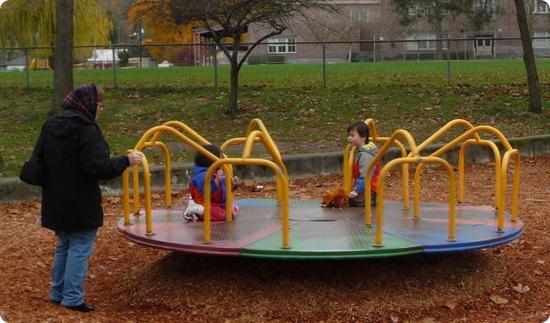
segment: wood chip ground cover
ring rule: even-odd
[[[289,262],[220,257],[207,257],[168,252],[139,246],[124,239],[116,233],[115,225],[121,214],[120,198],[105,198],[105,226],[100,230],[86,285],[86,301],[97,308],[92,314],[75,313],[50,303],[47,296],[55,241],[53,233],[35,225],[40,203],[0,204],[2,223],[0,230],[0,316],[8,322],[127,322],[172,322],[176,321],[241,322],[276,321],[451,322],[543,322],[550,316],[550,224],[549,209],[550,157],[522,158],[522,172],[520,216],[527,229],[521,239],[505,246],[480,251],[446,255],[405,257],[382,260]],[[466,181],[468,204],[492,204],[493,165],[468,165]],[[320,198],[324,192],[341,181],[339,174],[292,181],[292,195],[302,198]],[[424,175],[422,197],[424,201],[446,201],[445,173],[438,169],[430,169]],[[252,192],[252,187],[243,187],[237,191],[237,196],[274,196],[273,184],[267,183],[261,192]],[[399,195],[399,173],[392,173],[388,182],[388,199],[397,199]],[[184,199],[185,191],[174,195],[178,203]],[[161,204],[164,196],[155,194],[155,203]]]

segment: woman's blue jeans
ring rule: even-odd
[[[96,238],[97,228],[87,230],[67,233],[62,231],[55,231],[58,240],[55,252],[55,261],[52,276],[52,283],[50,295],[50,299],[54,302],[59,302],[64,306],[76,306],[82,304],[84,300],[84,283],[86,276],[88,264],[88,260],[92,252],[94,242]]]

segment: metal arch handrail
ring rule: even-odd
[[[142,154],[142,160],[141,164],[143,168],[144,185],[145,203],[146,227],[146,235],[153,235],[152,226],[151,203],[151,184],[149,167],[147,159],[145,155],[140,151],[134,150],[130,150],[127,152],[138,152]],[[129,226],[130,222],[130,215],[129,192],[129,172],[128,167],[123,173],[123,195],[124,217],[124,224]],[[134,191],[136,188],[134,186]]]
[[[456,222],[455,211],[455,176],[452,167],[448,162],[441,158],[432,156],[424,157],[416,156],[418,157],[408,157],[395,159],[391,161],[383,167],[379,176],[379,189],[377,194],[376,217],[376,228],[375,247],[382,247],[383,222],[384,218],[384,209],[383,205],[385,177],[392,168],[402,163],[437,163],[442,165],[447,169],[449,176],[449,215],[448,238],[449,241],[455,241]],[[370,211],[364,215],[370,220]],[[366,200],[365,205],[370,205],[369,200]]]
[[[165,164],[165,197],[166,207],[171,208],[172,204],[171,195],[172,191],[171,182],[171,155],[167,145],[159,141],[153,142],[146,142],[143,148],[154,147],[160,147],[163,153],[164,160]]]
[[[486,132],[494,135],[499,139],[505,150],[508,155],[512,154],[513,149],[504,135],[497,129],[493,127],[485,125],[479,125],[481,126],[476,126],[468,130],[436,151],[428,156],[439,156],[463,141],[470,140],[472,136],[479,136],[479,132]],[[497,231],[503,231],[504,223],[505,193],[504,195],[506,185],[503,181],[502,170],[505,166],[502,159],[501,166],[501,175],[497,176],[500,179],[497,179],[499,187],[496,188],[495,195],[495,200],[498,208]],[[416,169],[415,176],[415,214],[417,214],[419,201],[419,188],[418,190],[420,178],[419,174],[422,170],[423,166],[422,164]],[[519,179],[518,182],[514,181],[513,188],[514,192],[519,191]],[[497,148],[498,154],[494,150],[495,156],[495,160],[498,160],[500,153]],[[517,203],[516,206],[516,210],[512,210],[517,215]],[[519,172],[517,176],[519,177]]]
[[[220,146],[220,150],[224,153],[228,146],[233,145],[237,145],[246,142],[247,138],[248,137],[234,137],[236,138],[231,138],[227,140]],[[255,138],[255,141],[259,142],[260,140],[259,138]]]
[[[471,129],[468,130],[453,140],[437,150],[437,151],[429,155],[432,156],[436,156],[440,155],[444,153],[461,142],[480,132],[485,132],[490,133],[496,136],[500,140],[506,151],[514,149],[509,143],[505,136],[497,129],[493,127],[486,125],[478,125],[480,126],[475,126]]]
[[[501,183],[500,179],[501,159],[502,161],[500,152],[498,148],[494,142],[488,140],[468,139],[461,145],[459,155],[459,163],[458,167],[459,175],[458,186],[459,190],[458,195],[458,202],[463,202],[464,196],[464,176],[465,172],[464,170],[466,151],[469,146],[474,144],[478,145],[482,145],[489,146],[493,152],[495,160],[495,192],[500,192],[500,187]],[[499,194],[495,194],[495,204],[496,208],[500,207]]]
[[[182,141],[189,145],[198,152],[206,156],[212,160],[217,161],[221,159],[219,158],[188,137],[172,127],[160,125],[151,128],[144,133],[132,151],[136,151],[143,154],[142,149],[151,142],[145,141],[159,132],[163,132],[170,133]],[[144,166],[144,182],[146,213],[147,234],[153,234],[152,229],[152,219],[150,209],[151,202],[150,185],[150,178],[149,169],[147,163],[147,171]],[[137,170],[137,166],[133,166],[134,182],[134,211],[136,215],[139,210],[139,175]],[[128,195],[129,185],[127,182],[129,179],[128,170],[125,170],[126,174],[123,177],[124,196]],[[232,174],[231,168],[224,164],[224,171],[228,174]],[[226,184],[229,180],[229,187],[231,186],[230,177],[226,175]],[[129,222],[129,212],[127,216],[126,213],[124,218],[128,217]],[[232,193],[229,191],[228,196]],[[136,204],[138,209],[136,211]]]
[[[263,159],[241,158],[228,158],[218,160],[211,165],[208,169],[206,176],[208,178],[213,175],[214,170],[224,164],[239,165],[256,165],[268,167],[274,171],[278,179],[277,181],[278,189],[276,190],[282,193],[282,246],[281,248],[286,249],[290,249],[289,234],[289,196],[288,177],[277,164],[271,161]],[[204,188],[204,228],[204,243],[211,243],[211,185],[210,181],[205,181]],[[228,206],[230,207],[231,200],[227,199],[226,198],[226,211]]]
[[[498,212],[498,225],[497,225],[499,232],[502,232],[504,228],[504,212],[505,206],[504,199],[506,191],[506,187],[507,173],[508,168],[509,160],[512,156],[515,157],[514,178],[513,184],[512,207],[512,211],[511,222],[517,222],[518,212],[519,189],[520,177],[520,154],[517,149],[513,149],[506,152],[503,157],[501,172],[501,185],[500,187],[501,191],[500,193],[502,198],[500,202],[501,202]]]
[[[349,193],[352,189],[352,176],[351,171],[356,149],[348,143],[344,149],[343,164],[343,176],[344,190]],[[409,209],[409,168],[408,164],[402,164],[402,177],[403,205],[404,209]],[[377,132],[375,119],[371,118],[367,118],[364,122],[369,126],[369,131],[371,135],[369,139],[374,142],[383,143],[389,141],[389,137],[379,137]],[[392,141],[400,150],[402,157],[407,155],[405,147],[399,140]]]
[[[348,193],[351,191],[352,185],[352,167],[356,149],[356,147],[348,143],[344,148],[343,157],[343,184],[345,192]]]
[[[188,133],[190,136],[203,145],[210,144],[210,142],[203,137],[186,124],[180,121],[175,120],[171,120],[164,123],[163,126],[167,126],[175,128],[178,128]],[[152,143],[156,142],[162,133],[156,133],[151,140]]]
[[[369,128],[370,132],[370,136],[375,140],[379,137],[378,136],[375,123],[375,119],[371,118],[367,118],[364,122]]]
[[[275,161],[283,166],[283,170],[288,177],[288,172],[282,160],[279,149],[273,140],[269,132],[265,126],[261,119],[256,118],[251,120],[247,129],[247,137],[251,132],[255,130],[255,128],[264,134],[266,142],[269,142],[273,151],[269,151]],[[265,147],[268,148],[270,147]]]
[[[351,171],[353,164],[356,148],[351,145],[352,144],[347,144],[344,150],[343,169],[343,174],[344,190],[348,192],[352,191],[352,176]],[[403,195],[404,209],[409,209],[409,168],[408,164],[402,164],[402,187]],[[399,149],[401,153],[401,157],[406,157],[407,153],[405,147],[399,140],[392,141]],[[377,137],[376,139],[372,138],[370,140],[374,142],[384,143],[388,141],[390,137]]]
[[[419,145],[418,146],[418,151],[420,152],[429,145],[442,136],[448,131],[454,127],[460,125],[465,126],[469,130],[475,127],[468,121],[463,119],[455,119],[450,121],[433,134]],[[474,134],[475,139],[480,140],[479,133]]]
[[[417,155],[417,148],[414,139],[411,134],[407,130],[399,129],[394,132],[388,139],[384,144],[380,150],[375,156],[367,168],[366,174],[370,175],[373,169],[376,165],[382,158],[389,148],[399,137],[403,137],[409,145],[412,154]],[[365,224],[371,226],[371,219],[370,215],[371,211],[371,206],[369,202],[367,202],[371,200],[371,192],[370,188],[371,184],[371,177],[366,175],[365,182]]]
[[[458,170],[459,174],[458,187],[459,187],[458,198],[459,203],[463,201],[464,191],[464,162],[466,150],[468,146],[473,144],[480,145],[485,145],[490,147],[493,153],[495,162],[495,201],[496,209],[500,208],[500,203],[501,197],[499,193],[500,192],[501,178],[500,180],[501,158],[500,152],[494,142],[482,139],[467,139],[462,145],[460,149],[459,156]],[[413,209],[414,218],[419,218],[420,192],[420,186],[421,174],[425,165],[420,163],[416,169],[414,176]],[[437,157],[441,155],[441,153],[438,154],[434,153],[428,156]]]
[[[250,158],[252,153],[252,149],[255,141],[259,139],[264,145],[274,159],[275,163],[276,163],[288,178],[288,173],[286,167],[282,161],[275,158],[276,153],[278,153],[277,149],[269,140],[265,135],[263,131],[255,130],[248,134],[247,138],[243,149],[242,158]],[[277,199],[278,203],[282,203],[282,197],[281,192],[277,189]],[[277,187],[279,187],[279,183],[277,183]],[[278,181],[278,177],[276,177],[277,182]]]
[[[178,128],[186,132],[193,138],[201,144],[205,145],[212,144],[208,140],[203,137],[193,129],[186,124],[180,121],[175,120],[171,120],[164,123],[163,125]],[[160,137],[160,133],[156,133],[150,141],[155,142]],[[233,177],[233,171],[232,167],[228,167],[229,171],[227,174],[228,176]],[[221,152],[223,157],[227,157],[224,152],[224,150],[220,147]]]

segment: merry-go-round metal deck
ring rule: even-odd
[[[283,259],[345,259],[390,257],[421,253],[437,253],[456,252],[486,248],[504,244],[518,238],[523,233],[523,225],[521,221],[509,222],[510,215],[506,214],[506,222],[503,232],[497,232],[496,215],[493,207],[457,204],[456,213],[456,241],[448,242],[448,204],[426,203],[421,204],[419,219],[414,219],[411,211],[403,210],[402,203],[395,201],[384,201],[383,247],[374,247],[376,223],[373,215],[373,227],[365,226],[363,208],[346,208],[340,209],[322,208],[318,200],[289,200],[290,230],[290,249],[281,249],[281,220],[275,199],[242,199],[234,201],[240,207],[240,213],[235,220],[228,222],[212,222],[212,241],[208,245],[203,241],[203,222],[187,222],[183,217],[184,206],[166,209],[152,209],[153,235],[146,235],[145,215],[131,216],[130,225],[125,225],[123,219],[118,222],[117,229],[124,237],[139,244],[169,250],[201,254]]]

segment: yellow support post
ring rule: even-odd
[[[146,235],[153,235],[152,224],[151,191],[151,183],[149,167],[147,159],[143,154],[142,164],[144,183],[144,200],[145,206],[146,228]]]
[[[344,155],[343,174],[344,190],[347,192],[351,192],[353,183],[352,173],[352,169],[356,151],[356,147],[352,146],[353,145],[347,144],[344,151]]]
[[[123,173],[123,204],[124,220],[124,224],[129,226],[130,222],[130,213],[129,192],[129,171],[127,168]]]
[[[132,166],[133,182],[133,206],[134,206],[133,210],[135,215],[139,214],[140,195],[139,184],[139,169],[137,165]]]
[[[227,175],[225,177],[225,183],[224,183],[226,190],[226,221],[229,222],[233,220],[233,210],[232,206],[233,202],[233,196],[232,181],[232,177],[231,177]]]

